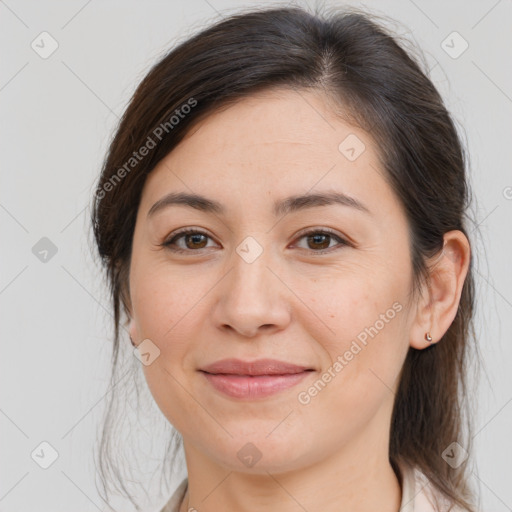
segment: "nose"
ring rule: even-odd
[[[290,291],[279,276],[279,271],[276,264],[269,255],[269,251],[264,250],[253,262],[234,251],[230,261],[230,270],[215,289],[215,303],[213,309],[213,319],[217,327],[225,331],[232,330],[245,337],[251,338],[261,333],[270,334],[286,328],[290,321],[291,314]]]

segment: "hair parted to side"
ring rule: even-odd
[[[97,248],[105,269],[113,303],[114,329],[112,360],[112,389],[103,427],[99,455],[103,487],[111,475],[118,489],[124,489],[125,474],[117,467],[110,449],[115,436],[115,407],[121,350],[132,352],[127,333],[121,342],[121,329],[129,315],[129,295],[128,280],[133,232],[142,189],[149,172],[180,142],[193,124],[221,108],[259,91],[280,88],[319,90],[327,98],[338,116],[366,130],[376,142],[383,173],[404,208],[408,220],[414,277],[413,296],[429,281],[428,259],[442,251],[444,232],[460,229],[469,239],[466,222],[471,199],[466,168],[466,156],[454,124],[436,88],[416,60],[378,20],[390,20],[353,8],[330,8],[314,14],[296,6],[252,9],[229,16],[206,28],[175,47],[156,63],[138,86],[118,126],[105,159],[92,206],[92,224]],[[474,273],[472,256],[455,320],[439,342],[423,350],[409,349],[401,374],[391,422],[389,457],[395,471],[400,460],[419,468],[451,502],[471,512],[475,510],[474,492],[469,486],[472,423],[467,380],[468,366],[472,348],[478,353],[473,322],[474,306]],[[470,453],[470,457],[455,469],[441,457],[444,450],[455,440]],[[145,157],[127,166],[135,151],[149,143],[150,137],[153,145]],[[177,434],[172,455],[164,454],[165,463],[173,461],[181,438]]]

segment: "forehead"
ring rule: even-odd
[[[360,138],[368,139],[368,143],[373,143],[365,132],[358,128],[349,125],[336,114],[334,104],[317,90],[296,90],[288,88],[278,88],[259,92],[223,107],[194,124],[185,137],[182,143],[194,137],[196,145],[207,140],[209,144],[205,151],[213,155],[228,149],[233,156],[238,155],[248,158],[252,150],[258,149],[257,157],[264,158],[268,153],[278,157],[285,146],[293,154],[287,153],[286,157],[317,152],[323,153],[327,152],[337,157],[339,153],[338,145],[348,134],[357,132]],[[180,150],[174,155],[180,158]]]
[[[148,177],[144,188],[143,199],[154,202],[167,191],[176,189],[208,195],[214,194],[221,201],[228,203],[236,201],[233,192],[246,200],[249,193],[253,196],[272,195],[276,197],[303,193],[313,188],[336,189],[361,198],[362,202],[373,193],[379,193],[383,201],[395,199],[383,178],[375,143],[365,131],[348,123],[336,115],[331,102],[318,91],[279,89],[257,93],[212,113],[194,124],[180,144],[160,162]]]

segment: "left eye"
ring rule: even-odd
[[[212,238],[209,235],[201,231],[189,229],[177,233],[162,245],[175,252],[193,252],[197,250],[206,248],[207,240]],[[347,246],[350,244],[339,236],[332,232],[324,230],[312,230],[301,235],[298,240],[306,239],[309,246],[305,249],[310,249],[314,252],[321,253],[332,248],[331,241],[337,241],[339,246]],[[177,240],[185,239],[185,248],[177,244]],[[311,245],[314,247],[311,249]]]
[[[333,246],[329,247],[331,242],[335,240],[337,241],[339,246],[344,246],[349,245],[346,241],[337,235],[332,232],[328,231],[310,231],[299,236],[299,240],[305,238],[307,239],[307,244],[309,245],[313,244],[313,246],[321,250],[314,250],[314,252],[322,252],[328,249],[331,249]]]

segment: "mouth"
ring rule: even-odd
[[[214,389],[232,398],[249,399],[264,398],[288,389],[296,385],[315,370],[309,367],[297,365],[291,363],[268,359],[264,359],[251,362],[234,359],[226,359],[204,367],[199,370]]]

